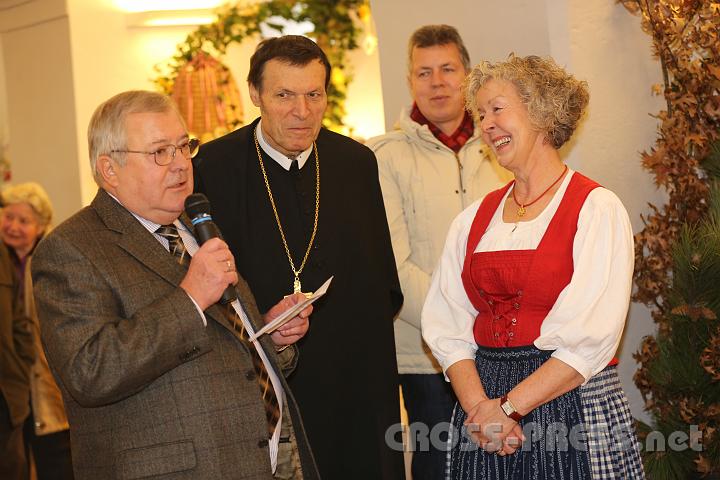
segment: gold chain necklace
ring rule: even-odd
[[[313,229],[310,240],[300,267],[296,268],[290,251],[278,213],[270,185],[266,172],[259,145],[256,132],[254,132],[254,141],[259,162],[262,173],[269,198],[287,257],[292,271],[294,275],[293,289],[293,293],[302,293],[307,297],[311,296],[313,292],[303,293],[300,280],[300,276],[305,266],[311,250],[317,231],[319,211],[320,185],[319,159],[317,147],[315,142],[313,142],[313,147],[316,163],[316,192],[314,222]]]

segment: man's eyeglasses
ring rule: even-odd
[[[195,138],[191,138],[187,141],[179,145],[166,145],[154,151],[118,150],[111,150],[111,153],[134,153],[152,155],[156,164],[159,166],[166,166],[172,162],[178,150],[182,153],[185,158],[193,158],[198,152],[200,141]]]

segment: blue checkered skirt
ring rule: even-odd
[[[589,479],[645,479],[627,399],[620,385],[615,367],[608,367],[585,384],[535,409],[520,422],[526,440],[515,454],[504,456],[486,452],[470,439],[463,424],[467,417],[460,405],[456,404],[450,429],[447,478],[455,480],[556,479],[570,480]],[[543,364],[553,352],[539,350],[533,346],[509,348],[491,348],[479,347],[476,356],[476,366],[487,395],[491,398],[498,398],[509,391]]]

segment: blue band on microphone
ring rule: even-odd
[[[194,217],[196,218],[191,219],[192,226],[196,226],[201,223],[208,221],[212,221],[212,217],[210,215],[206,214],[205,215]]]

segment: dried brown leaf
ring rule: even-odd
[[[715,381],[720,381],[720,328],[719,326],[715,333],[710,338],[707,347],[702,352],[700,358],[700,363],[703,368],[711,377]]]
[[[672,314],[684,316],[691,318],[693,320],[697,320],[699,317],[699,313],[697,308],[686,304],[673,308],[671,311]]]
[[[707,457],[700,453],[695,459],[696,468],[698,472],[704,475],[708,474],[713,470],[713,465],[711,461]]]

